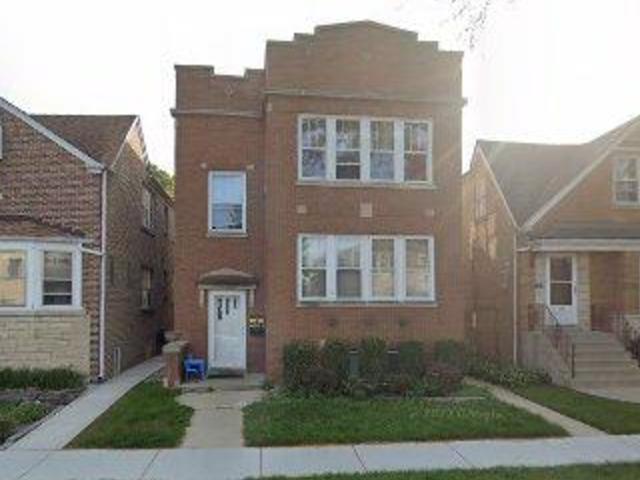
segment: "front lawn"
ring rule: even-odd
[[[190,407],[179,404],[174,397],[178,394],[163,387],[159,382],[151,381],[140,384],[128,393],[108,410],[71,442],[68,448],[171,448],[179,445],[189,424],[193,411]]]
[[[567,416],[575,419],[611,434],[629,434],[640,433],[640,404],[607,399],[586,394],[567,388],[551,385],[538,385],[534,386],[524,387],[512,389],[518,394],[534,402],[545,406]]]
[[[44,417],[48,412],[47,407],[39,403],[31,402],[12,403],[8,402],[0,402],[0,444],[17,431],[20,427],[34,422]]]
[[[620,464],[618,465],[586,466],[578,466],[547,468],[519,468],[480,470],[464,470],[417,472],[399,472],[354,474],[324,475],[309,477],[301,477],[289,480],[326,480],[604,480],[608,479],[623,480],[635,480],[640,478],[640,464]],[[272,480],[284,477],[271,477]]]
[[[343,397],[313,397],[309,398],[276,395],[245,407],[244,412],[244,437],[248,446],[268,446],[359,443],[494,438],[524,438],[558,436],[566,435],[565,431],[537,416],[498,401],[482,390],[466,390],[465,394],[483,395],[483,399],[460,401],[443,401],[415,398],[390,399],[378,398],[359,400]]]

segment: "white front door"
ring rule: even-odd
[[[567,326],[578,324],[577,312],[576,283],[576,259],[574,255],[566,255],[549,255],[547,262],[547,302],[550,309],[560,325]]]
[[[208,360],[209,368],[219,369],[240,370],[246,370],[246,292],[236,291],[223,292],[211,291],[209,295],[208,306],[208,324],[209,328],[208,347]]]

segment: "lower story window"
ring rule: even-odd
[[[143,267],[142,269],[141,286],[141,309],[150,309],[152,306],[152,279],[153,273],[151,269]]]
[[[408,301],[435,301],[434,263],[434,242],[432,236],[367,236],[301,235],[299,239],[298,283],[298,296],[301,301]]]
[[[4,309],[20,309],[31,310],[44,309],[77,308],[81,307],[82,257],[79,246],[42,241],[33,241],[25,242],[0,240],[0,312]]]

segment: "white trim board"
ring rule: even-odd
[[[567,252],[582,251],[607,252],[640,251],[640,239],[545,239],[541,240],[535,240],[531,242],[531,251],[544,252]],[[529,251],[526,249],[520,249],[517,251]]]
[[[19,119],[44,136],[80,160],[85,163],[90,172],[94,173],[98,173],[105,169],[104,165],[94,159],[35,120],[26,113],[0,96],[0,107],[12,115]]]

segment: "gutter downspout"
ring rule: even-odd
[[[513,361],[514,365],[518,365],[518,292],[517,290],[518,284],[517,251],[517,233],[514,233],[513,240],[513,316]]]
[[[105,334],[106,328],[105,324],[106,306],[106,266],[107,220],[107,176],[108,170],[105,168],[102,172],[101,205],[101,260],[100,283],[99,329],[99,367],[98,382],[103,381],[105,376]]]

